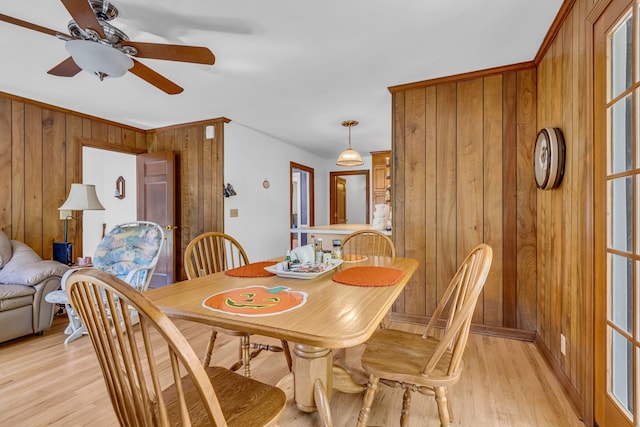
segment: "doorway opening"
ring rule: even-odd
[[[330,172],[330,224],[370,224],[370,175],[369,170],[352,170],[346,171]]]
[[[137,198],[136,185],[136,155],[132,153],[126,153],[85,146],[82,146],[82,183],[95,184],[98,197],[105,208],[105,211],[83,211],[82,232],[82,254],[78,253],[77,256],[93,256],[95,250],[105,233],[118,224],[136,220],[136,202]],[[116,186],[116,181],[120,176],[125,180],[127,188],[126,197],[122,198],[114,197]]]
[[[82,243],[78,246],[76,256],[93,256],[96,248],[104,235],[117,224],[139,220],[156,222],[165,228],[165,240],[161,256],[156,266],[150,287],[158,287],[174,282],[176,265],[174,243],[175,220],[174,191],[175,175],[174,152],[148,153],[144,150],[122,146],[116,147],[84,138],[79,138],[83,150],[80,156],[80,169],[82,173],[82,182],[95,184],[98,196],[106,211],[83,211],[81,225],[75,231],[75,239]],[[116,193],[120,176],[126,183],[126,197]],[[147,174],[153,175],[150,179]]]
[[[302,227],[309,227],[315,225],[315,207],[314,202],[315,198],[314,191],[314,169],[294,162],[290,162],[290,223],[291,229],[296,229]],[[298,233],[290,232],[290,239],[291,248],[308,244],[306,241],[307,237],[306,234],[299,235]]]

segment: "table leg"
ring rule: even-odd
[[[287,375],[278,382],[277,386],[289,394],[293,390],[293,395],[297,408],[305,412],[313,412],[318,411],[325,425],[330,425],[331,416],[329,404],[333,389],[348,393],[362,393],[366,387],[355,382],[349,373],[342,367],[333,365],[333,355],[330,349],[295,343],[293,351],[297,357],[293,372]]]
[[[317,405],[324,405],[328,406],[333,388],[333,372],[332,353],[330,349],[295,343],[293,352],[297,357],[294,367],[294,393],[296,405],[299,409],[305,412],[313,412],[318,410]],[[326,399],[319,399],[322,401],[317,403],[314,394],[316,379],[321,381],[325,389]],[[326,413],[329,411],[329,407],[319,408]]]

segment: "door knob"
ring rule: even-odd
[[[176,230],[179,227],[171,225],[168,225],[164,228],[168,231]]]

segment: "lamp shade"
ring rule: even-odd
[[[343,166],[358,166],[363,165],[363,161],[359,153],[352,149],[353,148],[348,148],[340,154],[336,162],[336,165]]]
[[[74,62],[83,70],[99,76],[120,77],[124,75],[134,65],[132,60],[129,56],[117,49],[97,42],[86,40],[70,40],[66,42],[65,47],[72,57]]]
[[[83,210],[106,210],[99,200],[96,193],[95,185],[74,183],[71,187],[68,198],[58,210],[77,210],[75,211]]]
[[[360,123],[355,120],[348,120],[342,122],[342,126],[348,127],[348,148],[340,154],[336,162],[336,165],[341,166],[358,166],[363,165],[363,161],[359,153],[351,148],[351,127],[356,126]]]

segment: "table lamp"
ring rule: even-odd
[[[74,183],[72,184],[68,198],[58,210],[63,211],[106,210],[98,198],[96,192],[95,185]],[[72,243],[68,242],[68,223],[69,219],[73,219],[77,220],[82,217],[74,217],[70,214],[65,216],[64,235],[64,242],[53,242],[53,259],[71,266],[73,262]]]

